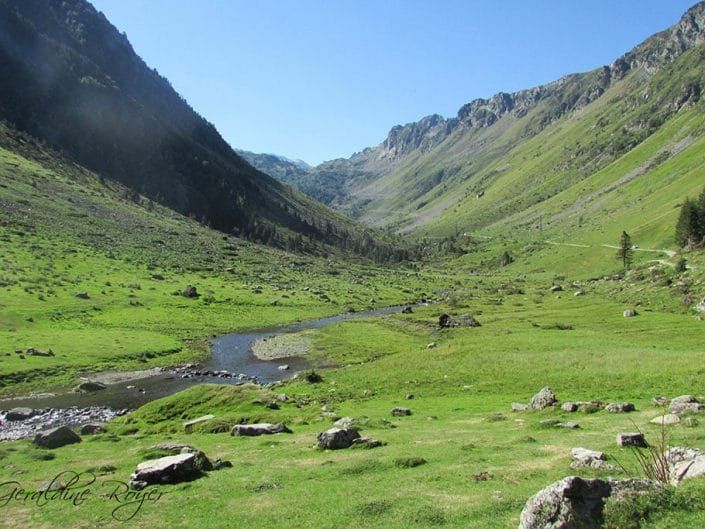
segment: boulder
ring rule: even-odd
[[[573,476],[569,476],[547,487],[528,500],[520,516],[519,529],[601,529],[603,525],[603,511],[606,500],[611,497],[615,501],[626,501],[634,496],[661,489],[661,484],[647,479],[638,479],[618,480],[584,479]]]
[[[106,428],[104,424],[100,423],[89,423],[82,426],[80,430],[80,435],[92,435],[106,432]]]
[[[605,406],[605,411],[612,413],[623,413],[635,411],[635,406],[631,403],[610,403]]]
[[[100,391],[106,389],[106,385],[100,382],[90,381],[85,381],[77,386],[76,390],[80,392],[91,392]]]
[[[557,399],[551,388],[547,386],[543,388],[535,395],[531,399],[529,403],[529,407],[533,409],[543,409],[553,405],[557,403]]]
[[[605,499],[611,495],[611,487],[608,481],[597,479],[586,480],[575,476],[569,476],[555,483],[542,490],[528,500],[520,515],[519,529],[600,529]]]
[[[693,413],[699,413],[705,411],[705,405],[701,404],[693,395],[682,395],[671,400],[669,407],[670,412],[674,414]]]
[[[361,437],[357,430],[353,428],[339,428],[335,427],[323,432],[317,434],[316,438],[319,448],[332,450],[348,448],[352,445],[354,440]]]
[[[679,416],[675,414],[666,414],[654,418],[650,421],[651,423],[663,426],[678,424],[680,420]]]
[[[8,421],[20,421],[25,420],[37,414],[35,410],[25,407],[18,407],[12,409],[7,412],[5,419]]]
[[[396,407],[391,410],[391,414],[394,416],[410,416],[412,413],[410,409],[403,407]]]
[[[283,433],[293,433],[290,429],[282,423],[270,424],[272,423],[256,423],[258,424],[240,425],[235,425],[231,431],[231,435],[236,436],[256,436]]]
[[[209,414],[187,421],[183,422],[183,427],[186,432],[191,432],[196,425],[203,423],[215,418],[215,416],[211,414]]]
[[[41,432],[36,435],[33,442],[40,447],[53,449],[70,444],[81,442],[81,437],[72,430],[66,426],[62,426],[57,428],[52,429]]]
[[[130,484],[136,488],[143,488],[145,484],[170,484],[193,480],[201,476],[203,471],[199,468],[196,453],[182,453],[176,455],[166,456],[158,459],[146,461],[139,464],[134,472],[130,477]]]
[[[666,452],[665,456],[670,465],[670,482],[675,486],[679,485],[683,479],[689,479],[705,475],[705,451],[695,448],[673,447]]]
[[[622,447],[629,446],[645,448],[648,446],[643,433],[637,432],[639,433],[619,433],[617,436],[617,444]]]

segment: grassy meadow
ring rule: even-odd
[[[108,431],[55,450],[38,449],[28,439],[0,444],[0,527],[12,528],[188,527],[329,528],[516,527],[523,504],[534,492],[567,475],[624,477],[641,473],[632,452],[615,446],[617,432],[641,430],[651,439],[659,438],[660,428],[648,422],[663,411],[650,403],[653,396],[703,395],[703,320],[692,308],[701,299],[705,268],[699,253],[687,253],[688,270],[677,273],[672,248],[640,248],[630,271],[624,272],[615,256],[613,230],[580,243],[546,238],[499,236],[463,241],[465,256],[442,256],[424,264],[382,267],[344,260],[335,255],[307,257],[263,247],[207,229],[37,148],[24,155],[0,149],[0,266],[0,393],[9,396],[76,385],[80,375],[105,370],[126,370],[198,360],[208,354],[208,339],[223,332],[265,328],[296,321],[431,298],[434,303],[414,307],[413,312],[347,321],[305,332],[309,358],[322,380],[312,384],[302,377],[270,387],[202,385],[151,403],[108,424]],[[152,496],[127,496],[122,485],[140,461],[164,454],[152,446],[163,441],[185,442],[234,465],[191,482],[157,488]],[[666,501],[628,515],[649,519],[641,525],[613,524],[609,527],[697,528],[705,524],[705,484],[696,480],[671,493]],[[638,411],[626,414],[543,411],[512,412],[512,402],[526,403],[543,386],[551,386],[561,401],[634,402]],[[379,448],[328,452],[315,449],[315,436],[342,416],[354,417],[362,433],[387,443]],[[32,491],[66,471],[93,479],[86,498],[23,499],[16,488]],[[672,444],[705,448],[705,423],[696,415],[667,430]],[[229,432],[235,423],[284,421],[295,433],[255,438],[232,437]],[[572,447],[606,451],[613,470],[570,469]],[[438,317],[444,312],[458,321],[470,313],[482,326],[439,328]],[[186,434],[182,422],[207,414],[216,416]],[[20,355],[30,347],[55,352],[53,358]],[[391,409],[408,406],[411,416],[393,416]],[[198,298],[182,295],[188,284],[197,287]],[[499,258],[507,250],[514,261],[502,268]],[[557,427],[564,421],[578,421],[579,429]],[[637,309],[637,317],[623,318],[626,309]]]

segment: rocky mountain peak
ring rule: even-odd
[[[446,120],[442,115],[434,114],[424,117],[420,121],[392,127],[382,147],[378,158],[392,161],[416,149],[426,153],[434,146],[442,141],[451,131],[454,120]]]

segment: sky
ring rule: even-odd
[[[587,71],[611,62],[653,34],[674,24],[696,0],[90,0],[128,39],[147,65],[166,77],[195,110],[215,126],[232,147],[260,153],[274,153],[314,165],[380,144],[393,126],[416,121],[431,113],[453,118],[461,106],[477,98],[488,98],[498,92],[511,92],[551,82],[567,74]]]

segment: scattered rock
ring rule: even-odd
[[[360,437],[352,440],[351,448],[374,448],[386,445],[386,443],[382,441],[368,437]]]
[[[231,431],[231,435],[236,436],[255,436],[282,433],[293,433],[290,429],[282,423],[270,424],[272,423],[256,423],[258,424],[240,425],[235,425]]]
[[[617,444],[622,447],[631,446],[645,448],[648,446],[644,437],[644,434],[639,432],[640,433],[619,433],[617,436]]]
[[[92,435],[106,432],[106,428],[104,424],[100,423],[89,423],[82,426],[80,430],[80,435]]]
[[[409,314],[413,313],[413,310],[411,306],[405,306],[401,311],[402,314]]]
[[[450,326],[450,323],[451,319],[449,315],[444,313],[439,316],[438,325],[441,328],[445,328]]]
[[[628,309],[623,312],[623,317],[627,318],[634,317],[638,315],[637,311],[633,309]]]
[[[635,411],[635,406],[631,403],[610,403],[605,406],[605,411],[612,413],[623,413]]]
[[[604,500],[611,495],[611,487],[608,481],[597,479],[586,480],[571,475],[545,488],[528,500],[520,515],[519,529],[600,529]]]
[[[426,349],[432,349],[436,347],[436,346],[435,342],[430,342],[432,343],[427,344]]]
[[[22,421],[28,419],[36,414],[36,411],[33,409],[25,407],[18,407],[12,409],[8,411],[5,417],[6,421]]]
[[[72,430],[66,426],[62,426],[57,428],[52,429],[41,432],[36,435],[33,442],[40,447],[53,449],[70,444],[81,442],[81,437]]]
[[[192,285],[189,285],[183,289],[181,293],[182,297],[193,298],[198,298],[200,295],[197,291],[196,287]]]
[[[31,347],[26,350],[26,355],[30,356],[47,357],[54,357],[55,355],[52,350],[53,349],[50,349],[46,352],[38,350],[32,347]]]
[[[558,284],[555,284],[550,287],[550,292],[558,292],[563,291],[563,287],[562,286]]]
[[[410,409],[402,407],[396,407],[391,410],[391,414],[394,416],[410,416],[412,413]]]
[[[579,290],[575,292],[574,295],[576,297],[584,296],[585,294],[585,292],[581,290]]]
[[[528,404],[525,404],[513,402],[511,406],[512,411],[518,412],[522,412],[527,410],[529,408]]]
[[[202,475],[202,469],[198,466],[197,454],[193,453],[183,453],[140,463],[130,478],[130,484],[135,488],[143,488],[145,484],[164,484],[168,483],[172,484],[195,479]]]
[[[479,473],[472,476],[473,480],[478,481],[487,481],[493,478],[493,476],[491,473],[486,471],[483,471]]]
[[[208,414],[203,416],[187,421],[183,423],[183,427],[186,432],[190,432],[193,431],[194,427],[201,423],[206,422],[215,418],[215,416],[211,414]]]
[[[688,479],[697,477],[705,474],[705,451],[695,448],[691,448],[673,447],[667,451],[665,455],[667,460],[670,464],[670,481],[675,486],[679,485],[683,479]]]
[[[612,466],[606,462],[606,457],[603,452],[591,450],[583,448],[573,448],[571,452],[573,460],[570,467],[574,469],[582,467],[588,467],[598,469],[612,469]]]
[[[405,398],[407,399],[405,400],[411,400],[415,398],[415,395],[412,393],[408,393],[410,394],[406,394]]]
[[[539,425],[543,428],[547,428],[558,427],[561,425],[561,421],[557,419],[546,419],[541,421],[540,421]]]
[[[570,413],[578,411],[579,408],[581,404],[580,402],[573,402],[569,401],[562,404],[561,407],[562,410]]]
[[[38,492],[52,492],[65,490],[66,486],[63,482],[56,479],[51,480],[53,481],[42,483],[37,489]]]
[[[678,424],[680,420],[679,416],[675,414],[664,414],[666,415],[659,416],[654,418],[650,421],[651,423],[664,426]]]
[[[317,434],[316,438],[319,448],[324,449],[331,449],[331,450],[347,448],[351,446],[354,440],[361,437],[357,430],[353,428],[339,428],[335,427],[323,432]]]
[[[83,392],[91,392],[100,391],[106,389],[107,387],[106,385],[100,382],[90,381],[86,381],[77,386],[76,391]]]
[[[557,403],[557,398],[549,386],[543,388],[535,395],[531,399],[529,403],[529,407],[533,409],[544,409]]]
[[[563,423],[561,423],[561,427],[569,429],[579,429],[580,427],[579,423],[575,421],[567,421]]]
[[[674,414],[693,413],[700,413],[705,411],[705,405],[701,404],[693,395],[682,395],[671,400],[669,407],[670,412]]]
[[[83,291],[81,292],[77,292],[75,295],[76,298],[83,299],[85,300],[90,299],[88,292]]]
[[[282,371],[286,371],[290,369],[290,366],[287,364],[283,364],[278,366],[278,370]]]

